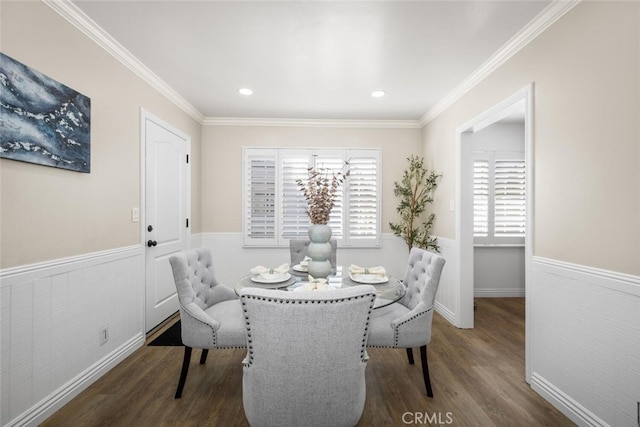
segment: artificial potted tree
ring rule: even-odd
[[[430,234],[435,218],[435,213],[426,214],[427,208],[433,201],[433,193],[437,186],[438,179],[442,176],[426,168],[422,157],[412,155],[407,158],[409,165],[403,174],[402,180],[394,183],[394,196],[401,198],[396,210],[400,216],[400,221],[396,223],[390,222],[390,227],[394,234],[402,238],[410,250],[414,246],[433,251],[439,252],[438,240]]]

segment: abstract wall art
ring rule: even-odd
[[[90,173],[90,98],[15,60],[0,52],[0,157],[59,168]]]

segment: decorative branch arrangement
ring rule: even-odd
[[[310,167],[308,170],[308,176],[307,180],[297,179],[296,182],[299,188],[303,193],[308,205],[307,212],[312,224],[328,224],[330,213],[335,204],[336,195],[339,188],[349,174],[347,161],[345,165],[341,171],[335,172],[326,168],[320,168]]]
[[[408,158],[409,166],[404,172],[401,183],[394,182],[394,195],[401,199],[397,209],[401,219],[399,223],[389,223],[391,229],[395,235],[403,238],[410,250],[414,246],[439,252],[437,238],[429,236],[436,214],[430,213],[422,224],[418,223],[421,215],[426,211],[427,205],[433,202],[432,195],[437,186],[437,180],[442,176],[425,168],[423,158],[413,155]]]

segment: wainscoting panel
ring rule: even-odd
[[[455,240],[438,237],[438,241],[440,248],[440,255],[445,258],[446,263],[443,269],[435,303],[436,311],[452,324],[458,326],[456,320],[456,315],[459,303],[458,302],[458,262],[455,244]]]
[[[532,278],[528,294],[531,310],[530,314],[532,387],[579,425],[606,426],[636,426],[640,399],[640,277],[627,275],[547,259],[534,256],[532,264]]]
[[[524,247],[486,246],[474,246],[474,297],[525,297],[525,254]]]
[[[1,330],[0,351],[1,425],[36,425],[63,405],[144,343],[143,322],[144,273],[143,250],[139,245],[0,271],[0,286]],[[100,345],[99,333],[102,328],[108,329],[108,341]]]

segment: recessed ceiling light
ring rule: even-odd
[[[386,92],[382,90],[377,90],[373,92],[372,91],[371,96],[375,98],[379,98],[385,96]]]
[[[239,93],[243,95],[248,96],[253,94],[253,91],[251,89],[247,88],[240,88],[238,91]]]

